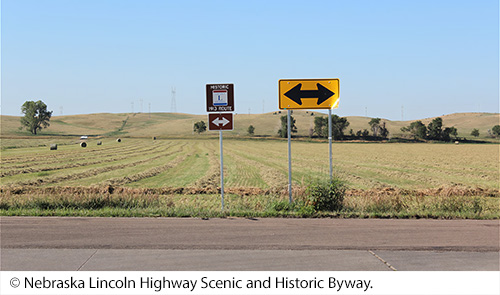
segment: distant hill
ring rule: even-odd
[[[39,136],[79,136],[84,135],[95,136],[150,137],[154,136],[161,137],[188,137],[217,135],[217,132],[209,132],[201,135],[193,134],[193,124],[198,121],[207,121],[207,115],[196,115],[177,113],[145,113],[121,114],[102,113],[96,114],[61,116],[52,117],[49,128],[43,129]],[[259,114],[235,114],[234,131],[224,132],[229,136],[245,136],[249,125],[255,126],[255,136],[276,136],[277,132],[280,127],[280,116],[285,115],[285,111],[279,112]],[[500,113],[458,113],[442,116],[445,127],[455,126],[458,130],[460,137],[471,138],[470,133],[474,127],[480,130],[480,138],[487,136],[487,130],[500,123]],[[14,116],[1,116],[0,121],[1,137],[30,136],[28,132],[20,129],[20,117]],[[296,120],[298,131],[297,135],[308,136],[310,128],[314,126],[314,116],[327,116],[313,111],[294,111],[293,116]],[[369,129],[368,122],[372,119],[367,117],[349,116],[347,118],[350,124],[346,131],[347,134],[351,128],[354,133],[359,130]],[[396,136],[401,134],[400,128],[408,125],[413,121],[392,121],[383,119],[390,132],[390,136]],[[433,118],[421,119],[424,124],[428,124]]]

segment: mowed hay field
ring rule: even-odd
[[[213,193],[219,185],[219,143],[217,139],[177,139],[159,140],[126,138],[120,143],[112,139],[104,139],[102,145],[96,145],[97,139],[89,140],[86,148],[80,147],[77,143],[60,145],[57,150],[49,150],[48,146],[24,147],[30,145],[22,143],[33,139],[16,139],[19,147],[2,150],[0,179],[2,188],[20,187],[24,188],[67,187],[87,187],[104,186],[142,188],[167,188],[182,192],[192,191]],[[491,190],[498,191],[499,181],[499,144],[455,144],[333,143],[334,173],[348,184],[349,189],[362,191],[391,189],[414,190],[445,189],[450,188]],[[224,144],[225,188],[251,192],[278,191],[287,187],[287,141],[275,140],[253,140],[225,139]],[[305,186],[313,178],[328,177],[328,147],[327,143],[301,142],[292,142],[292,165],[294,186]]]
[[[224,139],[225,208],[221,211],[220,188],[219,143],[217,138],[181,139],[152,139],[124,138],[119,143],[113,138],[88,139],[86,148],[80,147],[79,141],[58,138],[16,139],[2,142],[0,185],[0,215],[121,216],[176,216],[209,217],[244,216],[295,217],[474,218],[500,218],[500,210],[498,182],[499,176],[499,144],[459,144],[334,143],[334,173],[346,183],[345,201],[341,212],[315,211],[308,200],[307,188],[315,178],[328,178],[328,143],[296,141],[292,143],[294,204],[288,204],[287,185],[288,181],[287,142],[283,140]],[[49,142],[59,142],[58,150],[49,150]]]

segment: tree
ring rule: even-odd
[[[38,131],[51,125],[49,123],[53,111],[47,111],[47,105],[40,100],[36,101],[26,101],[21,108],[21,112],[25,115],[21,119],[21,125],[33,134],[36,135]]]
[[[250,135],[254,135],[255,127],[252,125],[250,125],[247,130],[248,134]]]
[[[326,117],[321,116],[319,117],[315,117],[314,120],[314,132],[318,137],[322,138],[326,138],[328,135],[328,118]]]
[[[443,124],[442,118],[439,117],[434,119],[428,124],[427,128],[428,130],[428,138],[432,140],[442,140],[443,138],[443,132],[442,128]]]
[[[198,133],[199,134],[206,131],[207,127],[204,121],[198,121],[200,122],[196,122],[193,127],[193,131]]]
[[[450,135],[454,135],[452,136],[456,139],[458,135],[458,130],[454,127],[450,127],[451,130]]]
[[[379,118],[372,118],[368,124],[370,125],[374,137],[382,136],[381,137],[386,139],[389,133],[389,132],[384,121],[381,125],[381,119]]]
[[[478,129],[473,129],[471,132],[471,136],[478,137],[480,134]]]
[[[287,119],[287,115],[285,115],[280,117],[281,122],[281,126],[279,130],[278,131],[278,135],[283,138],[284,138],[288,137],[288,133],[287,128],[288,128]],[[292,117],[294,116],[290,116],[291,122],[291,133],[295,133],[297,132],[297,128],[295,124],[296,120]]]
[[[455,127],[447,127],[443,129],[443,119],[439,117],[434,119],[429,123],[427,127],[420,121],[411,122],[410,126],[401,128],[401,131],[406,132],[410,132],[416,138],[436,140],[446,141],[450,141],[451,137],[457,138],[458,132]]]
[[[333,113],[331,117],[332,121],[332,135],[333,139],[337,140],[338,139],[342,139],[344,136],[344,130],[348,127],[350,123],[348,122],[347,118],[343,117],[340,117],[334,114]]]
[[[380,123],[381,119],[379,118],[372,118],[368,124],[370,125],[374,137],[377,137],[380,131]]]
[[[388,128],[387,130],[386,125],[386,124],[384,121],[380,127],[380,136],[383,138],[387,138],[389,134]]]
[[[412,122],[409,126],[401,128],[401,131],[406,132],[410,132],[414,137],[415,138],[425,139],[427,135],[427,127],[420,121],[414,121],[416,122]]]
[[[332,123],[332,135],[333,139],[340,139],[344,137],[344,130],[350,125],[346,118],[342,118],[334,114],[333,113],[331,117]],[[328,117],[323,116],[319,117],[314,117],[314,132],[318,137],[327,138],[329,133],[328,128]]]
[[[454,127],[446,127],[443,131],[441,136],[441,140],[446,141],[450,141],[450,135],[453,135],[456,140],[457,134],[457,129]]]
[[[493,135],[496,135],[494,136],[499,137],[500,135],[500,125],[495,125],[492,129]]]

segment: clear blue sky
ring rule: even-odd
[[[25,100],[43,100],[56,115],[108,112],[121,113],[133,111],[142,111],[171,112],[172,87],[176,88],[176,111],[186,113],[205,114],[205,83],[235,83],[235,107],[237,113],[258,113],[276,111],[278,107],[278,80],[288,78],[340,78],[340,107],[333,112],[342,116],[357,115],[401,120],[403,107],[405,120],[429,117],[458,112],[499,112],[499,5],[497,0],[466,1],[452,0],[395,1],[379,0],[274,1],[270,0],[235,1],[71,0],[1,0],[1,113],[8,115],[20,115],[20,108]]]

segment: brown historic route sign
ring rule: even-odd
[[[234,89],[233,84],[207,84],[206,86],[207,108],[207,112],[234,112]]]

